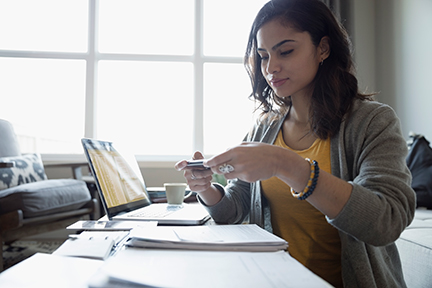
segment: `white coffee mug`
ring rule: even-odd
[[[184,200],[192,195],[192,191],[186,195],[185,194],[187,184],[183,183],[165,183],[164,185],[166,193],[167,203],[170,205],[182,205]]]

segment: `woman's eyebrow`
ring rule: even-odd
[[[295,40],[290,40],[286,39],[288,40],[284,40],[278,43],[272,47],[273,52],[275,50],[284,44],[288,42],[295,42]],[[261,48],[257,48],[257,51],[266,51],[265,49]]]

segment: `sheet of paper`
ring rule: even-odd
[[[270,233],[256,225],[216,225],[212,226],[178,227],[173,228],[176,234],[181,240],[185,241],[208,242],[222,242],[243,243],[250,242],[254,243],[276,241],[280,241],[282,239]]]
[[[211,225],[207,226],[188,226],[168,227],[160,226],[148,229],[133,229],[131,233],[131,237],[141,239],[168,241],[185,241],[199,243],[218,243],[222,242],[227,243],[252,243],[256,244],[274,242],[285,242],[284,240],[270,233],[256,225]]]
[[[113,248],[115,243],[113,239],[99,239],[77,238],[75,239],[69,239],[64,242],[57,250],[52,253],[55,255],[68,256],[77,257],[81,257],[95,259],[99,259],[103,260],[107,258],[111,252],[112,248]]]
[[[117,281],[121,281],[158,287],[186,287],[190,288],[199,287],[259,287],[263,288],[270,287],[274,288],[285,287],[307,288],[316,287],[331,287],[329,284],[311,272],[285,252],[281,251],[275,252],[222,252],[200,251],[154,250],[130,248],[119,252],[117,256],[109,259],[99,272]],[[90,281],[90,287],[102,287],[94,285]]]
[[[282,250],[286,250],[288,243],[283,239],[268,232],[256,225],[210,225],[208,226],[187,226],[165,227],[155,227],[151,229],[133,229],[130,236],[131,240],[126,244],[133,247],[174,249],[231,251],[268,252]]]
[[[95,221],[89,220],[80,220],[67,227],[66,229],[73,230],[93,230],[97,231],[101,230],[106,231],[119,231],[130,230],[134,228],[141,228],[145,229],[149,227],[154,227],[158,225],[157,221],[110,221],[106,219],[102,220]]]
[[[124,238],[129,236],[129,231],[85,231],[79,234],[73,234],[69,235],[70,238],[81,239],[110,239],[114,240],[115,244],[116,245],[121,242]]]
[[[8,269],[0,274],[0,287],[5,288],[9,287],[14,288],[18,287],[47,288],[71,287],[78,288],[87,288],[89,279],[104,263],[103,261],[82,258],[66,257],[48,254],[38,253]]]

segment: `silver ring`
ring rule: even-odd
[[[192,170],[191,173],[191,179],[194,180],[196,179],[196,176],[194,174]]]
[[[218,168],[221,173],[226,174],[234,171],[234,167],[232,165],[228,164],[227,165],[226,163],[222,165]]]

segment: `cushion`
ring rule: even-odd
[[[429,287],[432,282],[432,232],[431,228],[418,228],[414,229],[408,229],[404,231],[396,242],[400,256],[405,280],[406,280],[407,287]]]
[[[0,162],[15,162],[15,166],[8,168],[0,168],[0,190],[9,188],[17,186],[23,184],[28,183],[35,182],[47,179],[41,158],[39,154],[34,153],[15,157],[4,157],[0,158]]]
[[[431,236],[432,234],[432,210],[428,210],[419,208],[415,210],[415,216],[412,222],[406,229],[425,228],[429,228],[431,232]]]
[[[64,212],[78,209],[85,205],[91,198],[90,193],[84,181],[72,179],[53,179],[21,185],[0,191],[0,214],[1,214],[19,209],[23,211],[24,218],[28,218],[50,214],[58,212]]]

